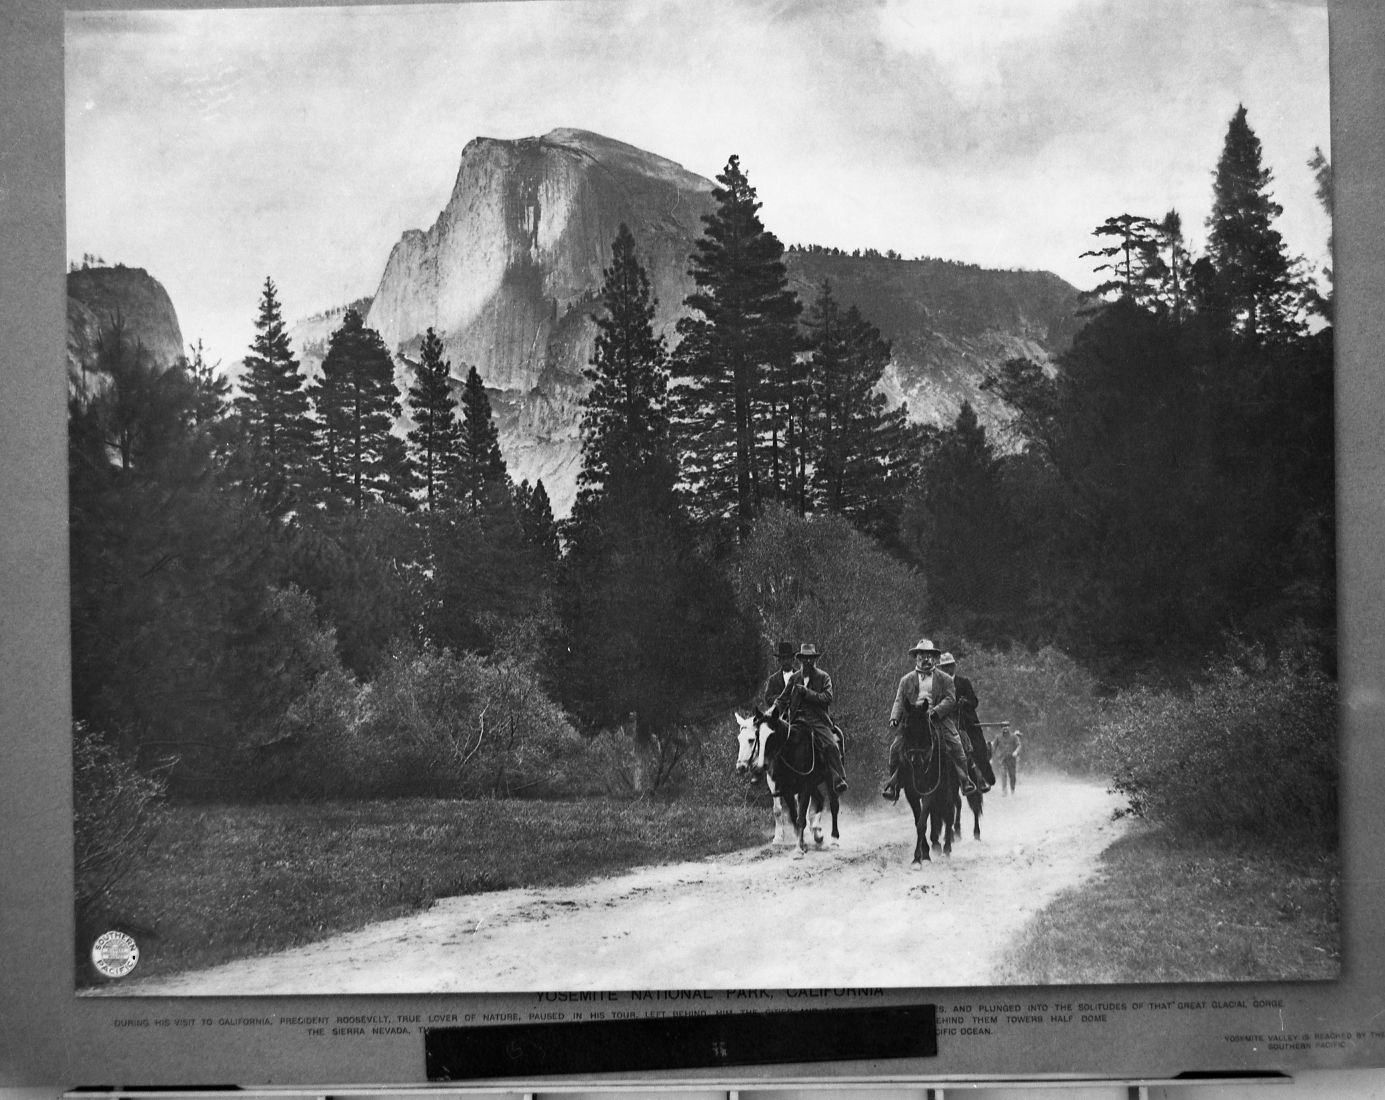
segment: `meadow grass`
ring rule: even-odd
[[[556,802],[411,798],[357,802],[171,807],[145,857],[110,893],[94,922],[132,931],[141,945],[141,977],[200,967],[294,946],[429,907],[438,898],[516,887],[567,885],[641,865],[696,859],[766,842],[770,821],[767,804],[710,806],[697,800]],[[79,929],[77,951],[82,960],[93,929]]]
[[[1335,855],[1319,849],[1302,851],[1272,850],[1242,840],[1182,838],[1150,825],[1140,825],[1104,852],[1096,877],[1062,894],[1035,919],[1003,960],[998,985],[1297,980],[1332,980],[1340,975],[1339,863]]]

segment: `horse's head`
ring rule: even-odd
[[[772,739],[779,733],[778,728],[769,716],[755,708],[750,716],[736,713],[738,746],[737,772],[743,774],[747,772],[757,776],[765,772],[768,765]]]
[[[735,715],[737,726],[738,755],[736,762],[736,770],[739,775],[749,772],[756,773],[762,769],[762,741],[760,733],[760,725],[755,715],[742,715],[738,711]]]

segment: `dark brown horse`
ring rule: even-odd
[[[925,706],[910,707],[906,712],[901,754],[900,780],[902,790],[914,815],[916,839],[912,865],[917,868],[930,859],[930,843],[933,852],[950,857],[957,809],[958,780],[952,765],[945,757],[941,739],[933,729]]]
[[[973,837],[978,840],[981,838],[980,821],[983,811],[984,795],[978,790],[966,795],[964,800],[960,793],[960,785],[953,772],[953,784],[956,791],[955,798],[956,809],[954,822],[955,838],[960,839],[963,831],[962,816],[964,804],[971,808],[973,819]]]

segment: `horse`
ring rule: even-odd
[[[799,725],[792,725],[755,707],[751,720],[760,739],[759,759],[764,765],[771,790],[777,794],[785,812],[792,820],[797,840],[796,859],[807,851],[805,832],[810,826],[816,847],[822,847],[824,840],[821,819],[825,795],[831,814],[831,835],[834,847],[840,840],[838,824],[839,802],[826,761],[818,754],[811,730]]]
[[[763,755],[763,742],[760,724],[755,721],[754,717],[736,712],[738,752],[735,768],[738,774],[763,777],[771,797],[775,828],[772,844],[778,845],[784,843],[784,811],[772,779],[767,773]],[[820,814],[821,804],[820,797],[815,806]]]
[[[963,831],[962,816],[964,805],[970,807],[973,817],[973,838],[979,840],[981,836],[979,820],[982,815],[984,795],[978,789],[966,795],[964,801],[960,793],[960,784],[957,780],[954,773],[952,780],[955,794],[954,798],[956,806],[954,822],[954,838],[960,839]]]
[[[930,861],[930,841],[932,851],[950,857],[957,811],[958,780],[949,760],[945,759],[941,738],[933,730],[924,707],[911,707],[906,714],[899,772],[902,790],[914,815],[916,835],[912,866],[920,869],[924,861]]]
[[[977,770],[990,786],[994,786],[995,778],[991,766],[991,748],[979,730],[965,730],[962,735],[970,745],[970,759],[975,763]],[[984,794],[978,789],[965,796],[965,805],[970,807],[973,817],[973,838],[977,840],[981,838],[980,821],[983,811]],[[953,783],[956,808],[954,823],[955,839],[960,840],[963,834],[962,818],[963,800],[960,791],[960,784],[954,777]]]

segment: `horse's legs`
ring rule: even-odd
[[[822,826],[823,798],[820,789],[814,789],[810,795],[811,807],[811,827],[815,846],[821,847],[824,841]]]
[[[974,826],[973,833],[973,837],[978,840],[981,838],[980,821],[983,811],[983,795],[979,793],[968,796],[967,800],[972,810]]]
[[[793,808],[795,833],[798,847],[797,856],[802,856],[807,850],[805,835],[810,798],[807,792],[802,792],[793,798],[792,802],[788,803]]]
[[[835,791],[831,789],[830,783],[828,798],[831,816],[831,836],[833,840],[833,845],[835,847],[840,838],[838,827],[839,799]]]
[[[799,850],[795,855],[801,855],[805,847],[803,839],[803,825],[799,817],[798,798],[795,794],[781,791],[780,798],[782,809],[782,816],[789,824],[793,828]]]
[[[785,830],[784,826],[785,812],[781,798],[776,796],[773,800],[773,809],[775,828],[773,844],[779,845],[785,842]]]
[[[906,784],[902,789],[913,814],[916,833],[916,841],[913,852],[912,867],[921,868],[922,862],[931,859],[928,850],[925,833],[927,826],[926,813],[921,804],[917,791],[911,786]]]

